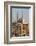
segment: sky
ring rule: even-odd
[[[16,18],[18,12],[18,19],[22,17],[22,13],[23,15],[23,20],[27,20],[25,21],[29,22],[29,12],[30,12],[31,15],[31,8],[30,11],[29,10],[29,8],[12,8],[12,22],[16,22],[17,20],[17,16]],[[31,16],[30,17],[31,19]]]

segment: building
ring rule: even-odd
[[[17,22],[19,23],[14,23],[12,27],[13,31],[12,29],[13,35],[14,36],[29,36],[29,30],[28,25],[30,25],[26,22],[21,22],[23,23]]]

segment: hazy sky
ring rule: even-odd
[[[16,18],[17,14],[18,11],[18,20],[21,16],[22,18],[22,11],[23,13],[23,19],[26,19],[24,20],[29,21],[29,8],[12,8],[12,22],[18,21],[17,20],[17,16]],[[31,15],[31,11],[30,9],[30,13]],[[31,17],[30,16],[30,18],[31,18]]]

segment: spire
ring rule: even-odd
[[[23,20],[23,10],[22,12],[22,22]]]
[[[18,21],[18,11],[17,13],[17,23]]]

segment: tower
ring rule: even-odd
[[[22,23],[23,21],[23,10],[22,12]]]
[[[18,22],[18,11],[17,13],[17,24]]]

